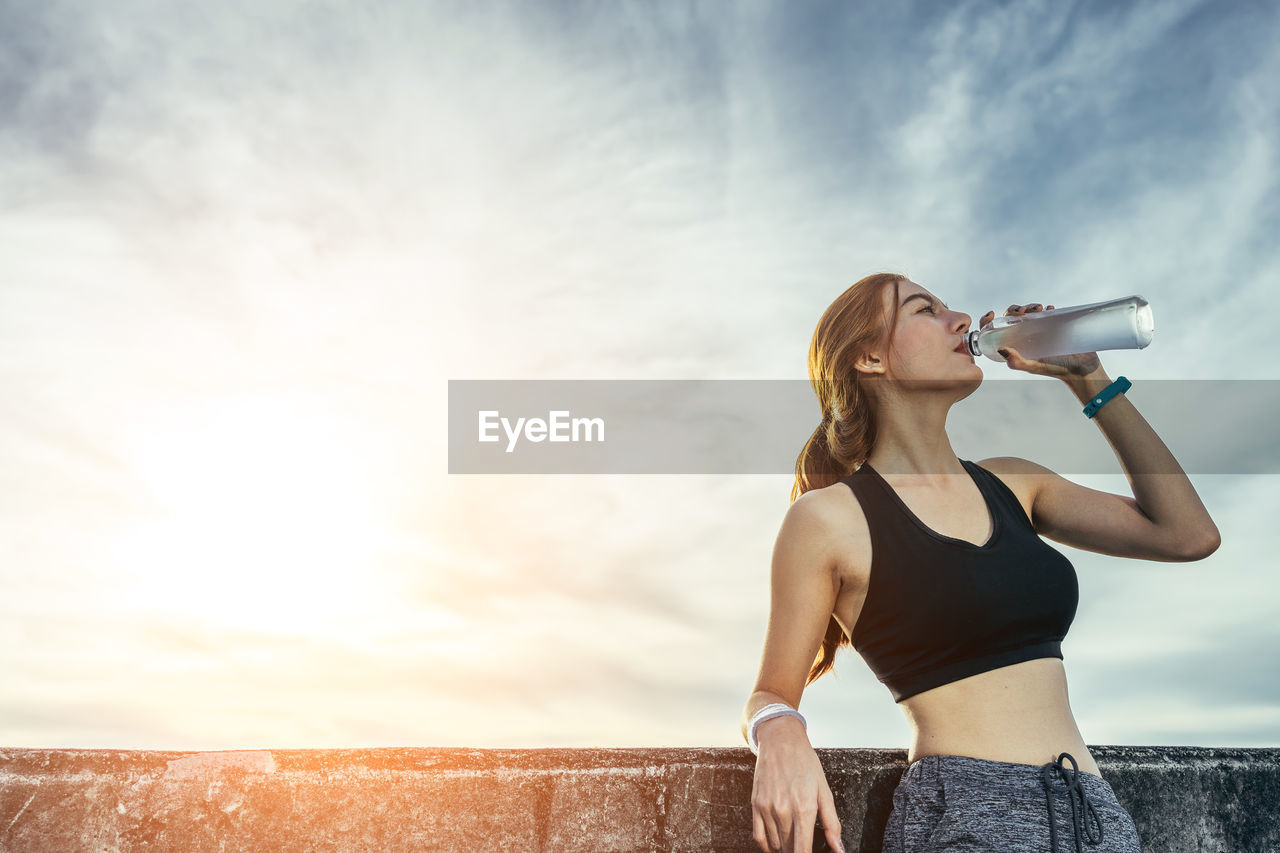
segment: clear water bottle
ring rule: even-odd
[[[975,356],[982,355],[999,362],[1006,361],[997,351],[1003,347],[1014,347],[1023,357],[1032,359],[1117,349],[1142,349],[1150,343],[1154,331],[1150,304],[1139,294],[1107,301],[1035,312],[1018,316],[997,316],[990,324],[967,334],[968,351]]]

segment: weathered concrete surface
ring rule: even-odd
[[[409,748],[401,749],[204,752],[0,749],[0,852],[59,853],[115,851],[424,851],[754,851],[750,802],[755,759],[746,748],[504,750]],[[1273,853],[1280,850],[1280,749],[1090,746],[1103,774],[1136,820],[1146,850],[1162,853]],[[838,806],[847,851],[875,851],[891,806],[891,794],[906,763],[903,749],[818,749]]]

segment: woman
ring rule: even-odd
[[[815,839],[843,851],[833,798],[797,708],[804,688],[830,669],[838,646],[851,644],[891,692],[914,731],[905,770],[897,785],[884,837],[885,853],[943,850],[1052,850],[1139,851],[1138,830],[1097,767],[1072,716],[1060,646],[1079,604],[1073,565],[1039,536],[1081,549],[1123,557],[1162,561],[1193,561],[1209,556],[1221,542],[1216,526],[1170,451],[1102,368],[1096,353],[1024,360],[1013,347],[1003,352],[1010,368],[1061,379],[1082,405],[1104,400],[1091,417],[1112,445],[1133,487],[1135,498],[1088,489],[1026,459],[1000,456],[975,463],[956,458],[944,427],[951,405],[978,389],[984,374],[961,344],[971,321],[904,276],[878,273],[855,283],[825,311],[813,337],[808,368],[825,416],[796,463],[796,485],[773,552],[771,610],[759,676],[744,712],[743,733],[758,756],[752,797],[754,838],[762,850],[808,853]],[[1009,306],[1006,315],[1018,316],[1042,309],[1038,304]]]

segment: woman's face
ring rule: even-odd
[[[898,318],[888,371],[895,380],[956,379],[981,377],[982,373],[975,360],[967,351],[957,352],[956,347],[962,343],[971,323],[971,317],[965,313],[949,309],[943,302],[917,283],[904,279],[898,286]],[[884,300],[887,318],[892,316],[893,287],[886,287]]]

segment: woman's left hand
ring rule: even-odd
[[[1075,377],[1086,376],[1101,368],[1101,364],[1096,352],[1054,356],[1041,359],[1031,359],[1023,358],[1014,347],[1003,347],[1002,352],[1010,368],[1037,374],[1057,377],[1067,380]],[[1044,308],[1039,302],[1025,305],[1011,305],[1004,316],[1021,316],[1043,310],[1053,310],[1053,305]],[[993,321],[995,314],[994,309],[983,316],[978,323],[980,328],[987,326]]]

